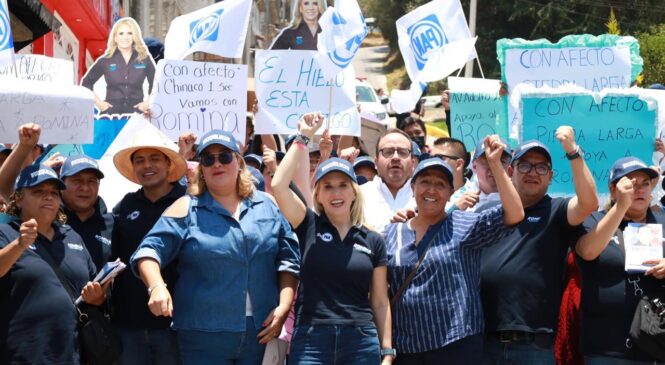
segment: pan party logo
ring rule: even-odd
[[[419,21],[411,25],[407,30],[410,40],[412,49],[416,60],[417,68],[422,71],[428,59],[431,52],[439,49],[449,42],[438,18],[435,14],[430,14]]]
[[[200,41],[216,41],[218,36],[221,16],[224,10],[223,8],[216,11],[190,23],[190,30],[189,45],[191,46]]]

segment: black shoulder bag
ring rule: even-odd
[[[116,363],[122,352],[122,343],[120,338],[109,319],[99,307],[83,303],[79,307],[75,303],[77,296],[70,282],[57,265],[51,254],[39,243],[35,242],[36,251],[51,267],[71,299],[78,313],[78,317],[79,339],[82,364],[99,365],[111,365]]]
[[[665,303],[659,298],[655,297],[651,298],[644,294],[643,290],[639,287],[638,283],[640,280],[639,276],[633,277],[629,276],[627,279],[629,283],[633,285],[635,297],[640,297],[630,328],[626,345],[630,349],[634,343],[644,352],[659,361],[665,361]],[[625,258],[625,250],[623,232],[618,229],[616,233],[619,241],[620,248]]]

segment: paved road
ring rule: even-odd
[[[375,47],[364,47],[359,50],[353,60],[353,64],[357,77],[366,77],[368,81],[375,89],[382,88],[387,91],[387,80],[383,70],[383,65],[389,53],[389,46],[379,46]]]

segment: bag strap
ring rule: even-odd
[[[433,231],[431,235],[427,241],[423,252],[416,263],[415,267],[410,273],[391,299],[390,302],[391,308],[399,300],[406,290],[416,275],[418,270],[425,258],[428,252],[430,246],[436,236],[436,231]],[[437,226],[437,232],[443,222]],[[401,225],[398,229],[402,229]]]
[[[35,242],[34,245],[36,248],[36,253],[48,264],[49,264],[61,283],[63,287],[67,292],[69,296],[74,304],[77,297],[74,293],[72,285],[68,279],[67,280],[65,276],[61,269],[57,265],[53,257],[43,245],[42,243]]]
[[[639,285],[640,277],[636,275],[632,275],[627,273],[627,282],[633,285],[634,295],[639,298],[643,297],[644,292]],[[623,233],[618,227],[615,233],[619,242],[619,247],[625,262],[625,258],[626,260],[625,243]]]

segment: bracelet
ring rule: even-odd
[[[151,296],[152,291],[157,288],[159,287],[163,287],[166,288],[167,286],[167,284],[163,282],[162,283],[156,284],[147,289],[148,295],[149,296]]]
[[[581,154],[583,154],[583,152],[580,147],[581,146],[577,145],[575,151],[572,153],[566,153],[565,156],[568,160],[573,160],[581,157]]]
[[[294,139],[294,142],[300,143],[304,145],[306,145],[310,142],[310,138],[301,133],[298,133]]]

